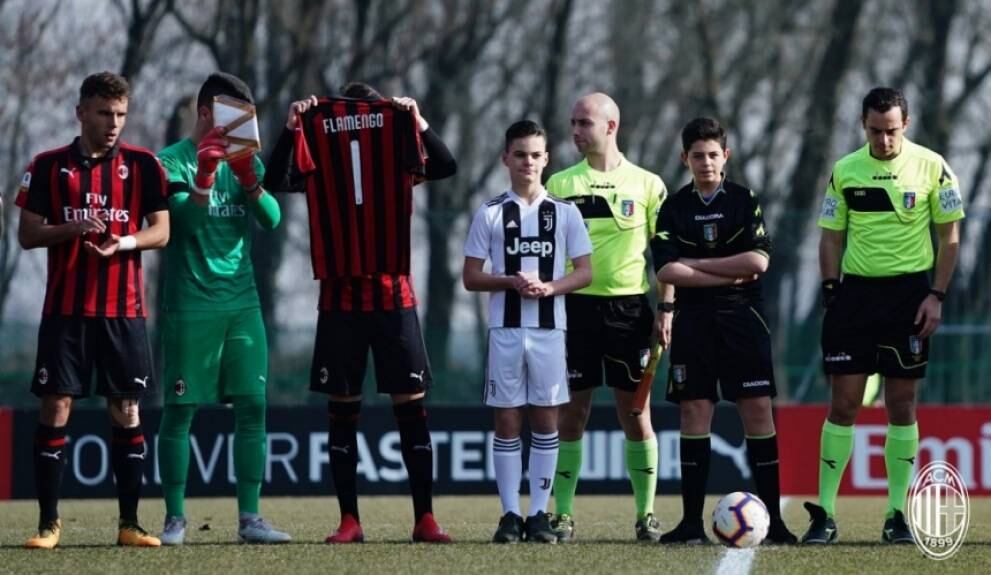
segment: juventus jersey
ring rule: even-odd
[[[547,195],[545,189],[529,205],[510,189],[487,202],[477,211],[470,228],[465,246],[465,256],[490,261],[492,275],[514,276],[518,271],[536,276],[544,283],[566,276],[566,263],[575,258],[591,254],[592,246],[580,212],[574,204]],[[565,303],[563,295],[536,299],[524,299],[515,289],[491,293],[489,309],[489,327],[535,327],[551,329],[566,329]]]

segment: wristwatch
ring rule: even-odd
[[[674,311],[674,302],[658,302],[657,306],[657,310],[666,313],[670,313]]]
[[[943,302],[947,296],[946,292],[933,288],[929,289],[929,294],[930,294],[936,297],[938,301]]]

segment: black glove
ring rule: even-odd
[[[839,291],[842,283],[837,279],[828,279],[821,282],[822,296],[822,302],[824,309],[827,309],[833,305],[839,296]]]

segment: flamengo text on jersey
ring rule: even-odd
[[[63,221],[68,222],[81,220],[87,217],[94,217],[106,222],[114,222],[127,223],[130,219],[130,215],[128,210],[113,208],[81,208],[63,207]]]
[[[323,119],[323,126],[326,133],[335,133],[343,131],[349,131],[373,128],[382,128],[384,125],[384,114],[380,113],[373,113],[369,114],[358,114],[332,117]]]

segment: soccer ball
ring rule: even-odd
[[[766,506],[757,496],[747,492],[734,492],[723,497],[717,504],[713,513],[713,532],[725,546],[737,548],[749,548],[758,546],[767,535],[770,519]]]

